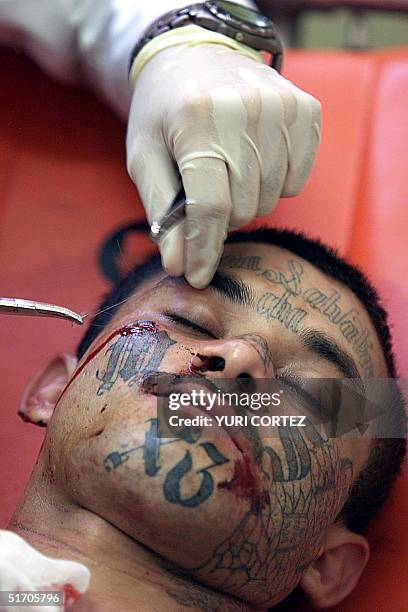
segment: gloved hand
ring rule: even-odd
[[[161,219],[168,209],[180,186],[178,170],[181,174],[187,200],[186,219],[162,238],[160,245],[163,266],[170,275],[184,275],[192,286],[203,289],[210,281],[220,260],[227,231],[245,225],[256,217],[269,214],[280,197],[297,195],[306,182],[318,147],[320,135],[320,104],[315,98],[296,87],[270,67],[221,44],[204,43],[192,46],[187,44],[168,47],[158,53],[144,65],[136,80],[128,124],[127,147],[127,168],[139,190],[150,224]]]
[[[65,606],[52,605],[48,607],[32,605],[9,607],[0,601],[0,612],[8,610],[40,611],[57,612],[68,610],[71,606],[88,588],[90,579],[90,571],[83,565],[76,562],[50,558],[40,553],[22,538],[13,532],[5,530],[0,530],[0,591],[63,591],[65,595]]]

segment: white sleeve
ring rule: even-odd
[[[60,591],[69,584],[76,593],[75,599],[87,591],[90,583],[91,574],[88,568],[82,564],[75,561],[56,559],[44,555],[34,548],[20,536],[13,532],[5,530],[0,530],[0,592],[9,591],[42,591],[51,590]],[[14,608],[7,605],[5,601],[0,601],[0,612],[6,612],[14,609],[39,612],[45,609],[49,612],[61,612],[62,606],[51,606],[47,607],[31,606]],[[63,609],[67,609],[74,601],[67,601],[68,605]]]
[[[20,49],[27,53],[50,75],[66,83],[73,83],[85,78],[110,104],[121,117],[127,118],[131,96],[131,90],[128,80],[128,65],[130,54],[141,33],[153,20],[170,10],[182,7],[189,4],[189,0],[0,0],[0,42]],[[243,4],[253,6],[252,0],[238,0]]]

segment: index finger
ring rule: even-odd
[[[183,183],[186,195],[186,212],[184,238],[185,242],[184,251],[184,263],[186,280],[195,288],[205,288],[211,281],[223,252],[223,244],[227,234],[232,208],[228,171],[224,160],[216,157],[205,157],[192,160],[185,166],[182,172]]]

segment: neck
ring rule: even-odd
[[[147,548],[130,538],[117,528],[92,512],[73,503],[51,485],[46,483],[34,473],[30,481],[23,500],[11,521],[9,528],[42,553],[51,557],[73,560],[85,564],[91,572],[90,587],[73,609],[77,611],[100,612],[115,610],[120,612],[160,610],[177,611],[185,610],[248,611],[252,608],[234,598],[203,586],[188,577]]]

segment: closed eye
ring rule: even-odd
[[[205,328],[197,324],[186,318],[169,312],[165,312],[164,315],[173,322],[177,324],[191,329],[202,335],[212,338],[216,339],[216,336],[212,332]]]
[[[289,375],[277,375],[277,379],[283,382],[286,387],[287,392],[292,395],[292,398],[299,401],[301,405],[308,409],[313,411],[316,415],[329,421],[333,416],[333,409],[338,407],[334,400],[328,406],[326,402],[321,401],[321,398],[317,395],[313,395],[305,388],[304,384],[306,379],[302,379],[293,373]],[[319,390],[319,385],[316,378],[317,390]]]

